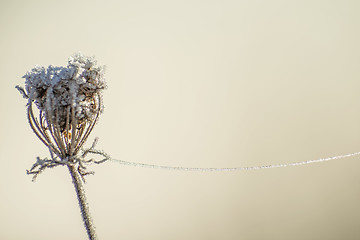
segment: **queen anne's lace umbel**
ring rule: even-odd
[[[97,151],[92,148],[82,152],[82,156],[78,154],[93,128],[103,110],[102,99],[102,91],[106,88],[106,84],[104,76],[104,66],[97,66],[96,60],[92,57],[87,57],[80,54],[75,54],[69,58],[68,63],[66,67],[58,67],[50,65],[48,68],[37,66],[23,76],[25,79],[25,89],[21,87],[17,86],[17,88],[28,101],[27,108],[29,122],[31,127],[40,140],[48,147],[53,159],[38,160],[28,172],[36,177],[40,172],[46,168],[67,164],[79,164],[79,171],[82,175],[86,174],[84,164],[86,162],[83,158],[89,153],[99,154],[104,156],[101,152]],[[32,106],[35,105],[36,109]]]
[[[101,96],[101,92],[106,86],[104,75],[104,67],[100,66],[96,66],[96,59],[77,54],[69,58],[67,67],[56,67],[51,65],[46,68],[38,66],[34,68],[23,76],[26,79],[25,84],[26,93],[30,100],[34,101],[39,110],[45,112],[56,112],[56,115],[52,115],[53,121],[57,121],[63,131],[65,130],[67,117],[68,107],[71,114],[73,110],[79,123],[86,121],[90,123],[98,113],[98,109],[102,110],[102,104],[97,102],[97,98]]]

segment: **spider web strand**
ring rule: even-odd
[[[120,164],[129,166],[138,167],[158,169],[172,170],[181,171],[200,171],[204,172],[225,171],[241,171],[258,170],[262,169],[281,168],[286,167],[306,165],[308,164],[324,162],[334,160],[342,159],[360,155],[360,152],[353,153],[336,156],[325,158],[323,158],[298,162],[280,164],[264,165],[258,166],[240,167],[218,168],[208,168],[188,167],[184,167],[170,166],[150,164],[132,162],[123,160],[115,159],[109,159],[109,161],[115,162]]]

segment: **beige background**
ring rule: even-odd
[[[104,95],[106,109],[92,135],[101,137],[98,147],[116,158],[143,163],[190,167],[234,167],[295,162],[360,151],[360,14],[360,1],[313,1],[223,1],[147,1],[129,0],[122,1],[0,1],[0,8],[0,80],[1,117],[0,122],[0,239],[86,239],[70,177],[65,168],[46,170],[34,184],[25,173],[38,156],[48,156],[47,150],[31,131],[25,116],[25,102],[13,87],[17,84],[23,85],[22,75],[36,65],[65,65],[69,55],[79,51],[87,55],[95,55],[99,63],[107,66],[108,89]],[[88,177],[86,188],[90,205],[100,239],[155,240],[205,239],[209,240],[308,239],[360,239],[360,191],[359,156],[337,161],[299,167],[245,172],[226,172],[218,173],[184,172],[136,168],[110,163],[92,167],[97,175]]]

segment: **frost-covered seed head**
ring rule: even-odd
[[[68,108],[70,108],[70,113],[75,108],[75,115],[78,122],[91,121],[99,111],[102,111],[103,106],[96,106],[101,103],[96,99],[101,96],[101,92],[106,86],[104,75],[104,67],[100,66],[96,66],[96,60],[92,57],[87,57],[80,54],[75,54],[69,58],[67,67],[56,67],[51,65],[46,68],[37,66],[23,76],[26,79],[25,86],[26,93],[29,97],[29,101],[34,101],[39,110],[45,112],[47,117],[52,116],[52,120],[58,123],[61,129],[65,129]],[[55,114],[58,119],[55,119]]]
[[[62,159],[76,155],[86,140],[93,128],[99,116],[103,109],[102,100],[102,92],[106,87],[104,76],[104,67],[96,65],[96,60],[92,57],[87,57],[80,54],[76,54],[69,58],[68,63],[66,67],[56,67],[51,65],[46,68],[37,66],[23,76],[25,79],[25,90],[21,87],[17,86],[17,88],[24,97],[28,99],[28,117],[31,128],[42,142],[49,147],[52,152]],[[34,112],[33,104],[39,110],[38,114]]]

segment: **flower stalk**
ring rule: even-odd
[[[90,214],[88,203],[86,197],[85,192],[82,181],[76,167],[68,165],[68,169],[72,178],[72,179],[76,192],[83,220],[88,236],[90,240],[96,240],[99,238],[97,238],[94,224]]]

